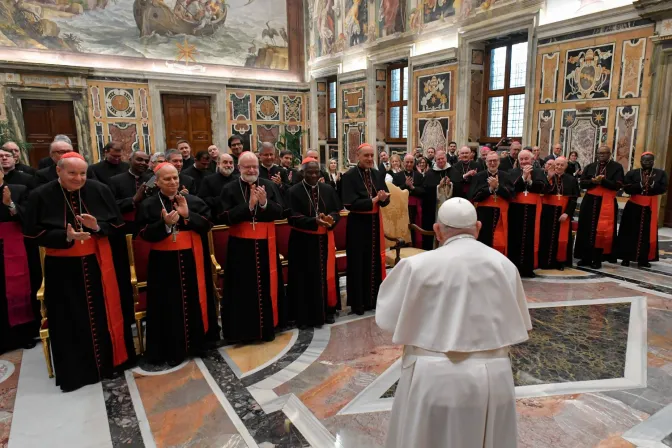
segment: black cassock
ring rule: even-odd
[[[39,170],[35,173],[35,177],[37,184],[42,185],[54,180],[59,179],[56,170],[56,166],[57,165],[53,164],[45,168]]]
[[[337,222],[340,217],[341,204],[334,189],[329,185],[319,182],[313,188],[303,182],[290,188],[288,192],[289,207],[291,211],[288,221],[292,228],[289,241],[288,286],[288,301],[294,305],[297,325],[314,326],[324,325],[327,315],[334,314],[335,303],[330,308],[327,303],[329,291],[336,294],[336,300],[340,300],[338,293],[338,280],[335,263],[332,271],[328,271],[329,238],[327,233],[318,234],[317,214],[322,213],[329,215]]]
[[[201,185],[204,180],[205,179],[213,174],[209,169],[199,170],[194,164],[192,166],[183,170],[184,175],[191,177],[194,181],[193,191],[190,190],[190,194],[197,195]]]
[[[221,196],[223,213],[220,221],[230,226],[224,279],[222,309],[222,322],[224,338],[228,341],[274,340],[275,334],[274,310],[271,289],[271,266],[269,254],[269,240],[263,235],[256,234],[256,238],[242,237],[245,232],[261,232],[283,217],[284,203],[281,194],[273,182],[262,178],[257,179],[257,186],[264,186],[267,196],[267,206],[263,210],[258,204],[254,211],[249,210],[250,185],[239,179],[224,186]],[[276,307],[278,318],[277,327],[285,326],[290,316],[285,298],[280,259],[276,247],[275,258],[277,287],[275,293],[277,298]]]
[[[17,208],[17,213],[11,216],[9,208],[0,202],[0,226],[13,226],[13,234],[3,229],[0,235],[0,354],[22,346],[37,335],[37,317],[40,311],[36,314],[32,306],[36,290],[31,278],[24,278],[18,279],[15,277],[10,280],[6,271],[5,262],[18,263],[29,263],[27,252],[28,248],[24,246],[26,257],[21,260],[13,258],[16,254],[11,255],[6,253],[6,242],[3,238],[14,238],[21,242],[22,238],[21,222],[22,218],[22,210],[28,197],[28,188],[22,185],[10,185],[10,196]],[[23,282],[28,281],[29,295],[22,298],[19,316],[21,323],[10,324],[11,320],[8,305],[8,280],[15,282],[19,280],[22,287],[27,285]],[[6,185],[0,183],[0,193],[1,195]],[[16,242],[11,240],[10,244]],[[33,293],[29,294],[32,288]]]
[[[403,190],[409,190],[409,203],[408,207],[409,219],[409,223],[416,224],[422,228],[422,216],[418,217],[418,207],[422,213],[422,202],[424,198],[425,191],[423,186],[424,180],[424,176],[416,170],[409,172],[404,170],[398,173],[392,174],[393,180],[393,184]],[[411,236],[415,247],[422,247],[422,234],[411,231]],[[406,184],[407,178],[411,178],[414,188],[410,189]]]
[[[618,233],[617,256],[626,261],[644,262],[653,261],[659,261],[658,250],[657,223],[657,212],[653,215],[653,211],[658,208],[658,198],[654,197],[667,193],[667,175],[664,170],[653,168],[651,173],[647,173],[639,169],[629,171],[625,176],[623,191],[632,196],[626,204],[622,215]],[[656,248],[651,248],[652,243]]]
[[[87,171],[87,178],[96,180],[109,186],[110,184],[110,179],[115,176],[129,171],[130,165],[124,161],[117,164],[111,163],[104,159],[103,161],[90,165]]]
[[[554,176],[544,195],[542,208],[539,250],[539,267],[543,269],[554,269],[561,265],[572,265],[572,251],[573,245],[571,224],[577,204],[577,199],[580,195],[578,180],[570,174],[564,172],[562,177]],[[563,255],[558,253],[560,238],[561,234],[566,242]],[[568,214],[567,223],[563,225],[559,220],[563,213]],[[566,198],[567,204],[563,211],[565,198]]]
[[[189,210],[188,221],[181,217],[177,224],[177,237],[189,239],[192,231],[200,237],[200,245],[203,267],[203,280],[198,278],[195,252],[191,247],[180,250],[169,250],[173,240],[173,232],[167,228],[162,216],[162,210],[172,211],[176,201],[160,193],[146,199],[140,204],[136,219],[136,225],[140,230],[138,236],[144,240],[165,247],[153,247],[149,254],[147,288],[147,356],[151,363],[179,363],[189,355],[198,354],[203,348],[205,337],[203,311],[200,299],[200,283],[205,286],[205,296],[208,327],[208,339],[217,340],[219,336],[216,307],[212,286],[207,233],[212,226],[208,207],[200,198],[189,194],[185,195]],[[191,238],[193,244],[198,244],[197,238]]]
[[[507,172],[500,170],[495,174],[490,174],[487,170],[477,173],[473,178],[469,195],[469,200],[474,203],[484,202],[491,198],[493,199],[492,205],[479,206],[476,208],[478,220],[483,224],[478,236],[478,240],[487,246],[492,247],[495,239],[495,232],[499,223],[499,221],[502,217],[500,208],[496,205],[498,200],[501,206],[508,207],[508,202],[512,196],[513,189],[513,185]],[[497,177],[499,184],[498,189],[491,193],[488,181],[489,177]],[[507,245],[507,241],[502,241],[501,244]],[[507,222],[504,226],[509,227]],[[504,218],[508,220],[508,215]],[[504,231],[509,231],[505,227]]]
[[[5,174],[4,179],[4,183],[11,185],[22,185],[26,187],[29,191],[36,187],[37,183],[33,175],[28,174],[24,172],[18,171],[15,167],[15,169]]]
[[[522,201],[526,198],[538,198],[533,194],[542,194],[548,187],[548,181],[544,172],[539,169],[533,169],[531,176],[532,184],[527,184],[522,178],[522,169],[514,168],[507,174],[513,183],[514,195],[509,205],[508,222],[508,257],[516,266],[522,276],[530,276],[538,263],[538,257],[535,257],[535,232],[540,230],[540,226],[537,215],[541,213],[540,197],[538,204],[531,204],[515,203],[518,199]],[[528,195],[524,195],[527,190]]]
[[[431,230],[436,221],[437,203],[437,188],[443,178],[449,177],[450,168],[446,168],[442,170],[435,168],[427,171],[424,176],[423,184],[424,192],[422,208],[422,228],[425,230]],[[423,249],[428,250],[432,250],[434,245],[434,236],[423,236]]]
[[[518,167],[517,159],[510,156],[507,156],[501,159],[499,169],[503,171],[509,172],[513,169]]]
[[[221,195],[223,187],[230,182],[238,179],[239,175],[233,172],[230,176],[225,176],[221,173],[217,172],[204,178],[198,189],[198,196],[207,204],[210,209],[212,217],[213,217],[217,223],[217,217],[222,213],[221,204]]]
[[[16,163],[15,168],[16,170],[27,174],[31,176],[31,177],[34,176],[37,170],[36,169],[22,163]]]
[[[579,212],[579,222],[574,251],[574,257],[587,263],[594,262],[601,262],[603,255],[612,256],[610,251],[595,246],[601,246],[598,235],[598,226],[604,198],[590,193],[599,187],[613,192],[613,211],[608,218],[613,220],[613,225],[603,231],[613,239],[612,247],[616,240],[618,205],[615,195],[622,186],[624,178],[624,170],[620,163],[610,160],[605,166],[596,161],[586,166],[581,176],[580,187],[588,190],[582,199]],[[598,186],[590,181],[600,173],[606,176]]]
[[[476,161],[465,162],[458,161],[456,164],[452,165],[449,171],[449,175],[453,186],[453,192],[452,197],[468,198],[473,177],[465,179],[464,175],[471,170],[479,170],[479,165]]]
[[[71,256],[49,252],[45,258],[45,302],[48,311],[49,329],[57,384],[65,391],[73,390],[111,375],[115,364],[134,360],[135,352],[130,325],[124,325],[121,306],[104,295],[101,268],[96,255]],[[84,228],[96,241],[99,248],[104,247],[107,241],[105,237],[115,233],[123,224],[112,194],[108,187],[94,180],[88,180],[79,191],[69,192],[62,188],[59,182],[51,182],[36,189],[30,195],[25,214],[25,235],[48,249],[77,250],[78,241],[66,242],[66,224],[77,226],[74,216],[86,213],[96,217],[101,231],[94,233],[92,229]],[[114,259],[117,284],[125,280],[118,273],[130,269]],[[116,352],[121,353],[124,347],[127,356],[124,361],[114,362],[113,339],[117,341]],[[132,301],[132,297],[122,297],[126,288],[119,288],[121,302]],[[108,309],[114,313],[109,317],[114,328],[108,327]],[[109,264],[110,255],[103,258],[103,262]]]
[[[380,206],[384,207],[389,204],[389,199],[384,202],[379,202],[375,208],[372,199],[381,190],[388,192],[383,173],[374,169],[366,170],[357,166],[352,168],[342,176],[342,197],[344,206],[350,211],[348,218],[346,232],[347,278],[347,303],[355,313],[361,314],[365,311],[375,309],[378,290],[384,276],[385,265],[381,254],[385,249],[384,244],[381,248],[382,230],[381,216],[379,212],[371,213]]]

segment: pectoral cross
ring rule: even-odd
[[[528,192],[526,189],[524,192],[524,196],[528,197],[526,196],[528,196]]]
[[[558,190],[557,197],[559,201],[561,197],[562,196],[560,192]]]
[[[253,218],[251,224],[253,228],[253,230],[256,230],[256,221],[254,217]]]
[[[175,224],[172,228],[172,242],[176,243],[177,235],[179,234],[179,230],[178,230],[176,225]]]
[[[497,201],[497,196],[496,191],[493,195],[493,199],[496,204]]]

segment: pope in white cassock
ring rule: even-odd
[[[400,261],[382,283],[378,296],[376,322],[380,328],[393,333],[393,342],[404,346],[401,378],[395,394],[386,448],[516,448],[517,437],[514,384],[507,347],[527,340],[532,327],[522,282],[515,266],[503,254],[475,240],[482,224],[477,221],[476,210],[470,202],[462,198],[452,198],[440,207],[434,230],[441,247]]]

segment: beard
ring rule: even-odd
[[[229,176],[233,173],[234,169],[235,168],[221,168],[220,171],[223,175],[228,177]]]
[[[258,175],[253,175],[241,174],[241,179],[246,182],[249,183],[254,183],[257,181],[258,177]]]

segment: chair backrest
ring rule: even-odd
[[[141,283],[147,281],[148,273],[148,264],[149,254],[151,250],[151,244],[141,238],[134,238],[130,235],[126,235],[129,260],[129,264],[134,267],[137,281]]]
[[[346,236],[347,222],[349,211],[341,211],[339,220],[336,224],[334,228],[334,238],[337,251],[346,250]]]
[[[223,270],[226,265],[226,260],[227,250],[229,235],[229,227],[224,225],[217,225],[212,228],[212,235],[214,248],[214,252],[215,258],[222,268]]]
[[[381,208],[382,213],[383,225],[385,234],[394,238],[402,238],[406,243],[411,243],[411,236],[409,228],[409,216],[408,211],[409,191],[401,189],[388,181],[387,186],[390,193],[390,202],[388,206]],[[386,247],[391,247],[395,245],[395,242],[385,239]]]
[[[289,240],[291,228],[287,221],[288,220],[281,220],[279,221],[275,221],[276,243],[276,248],[277,252],[283,256],[287,261],[288,259]]]

